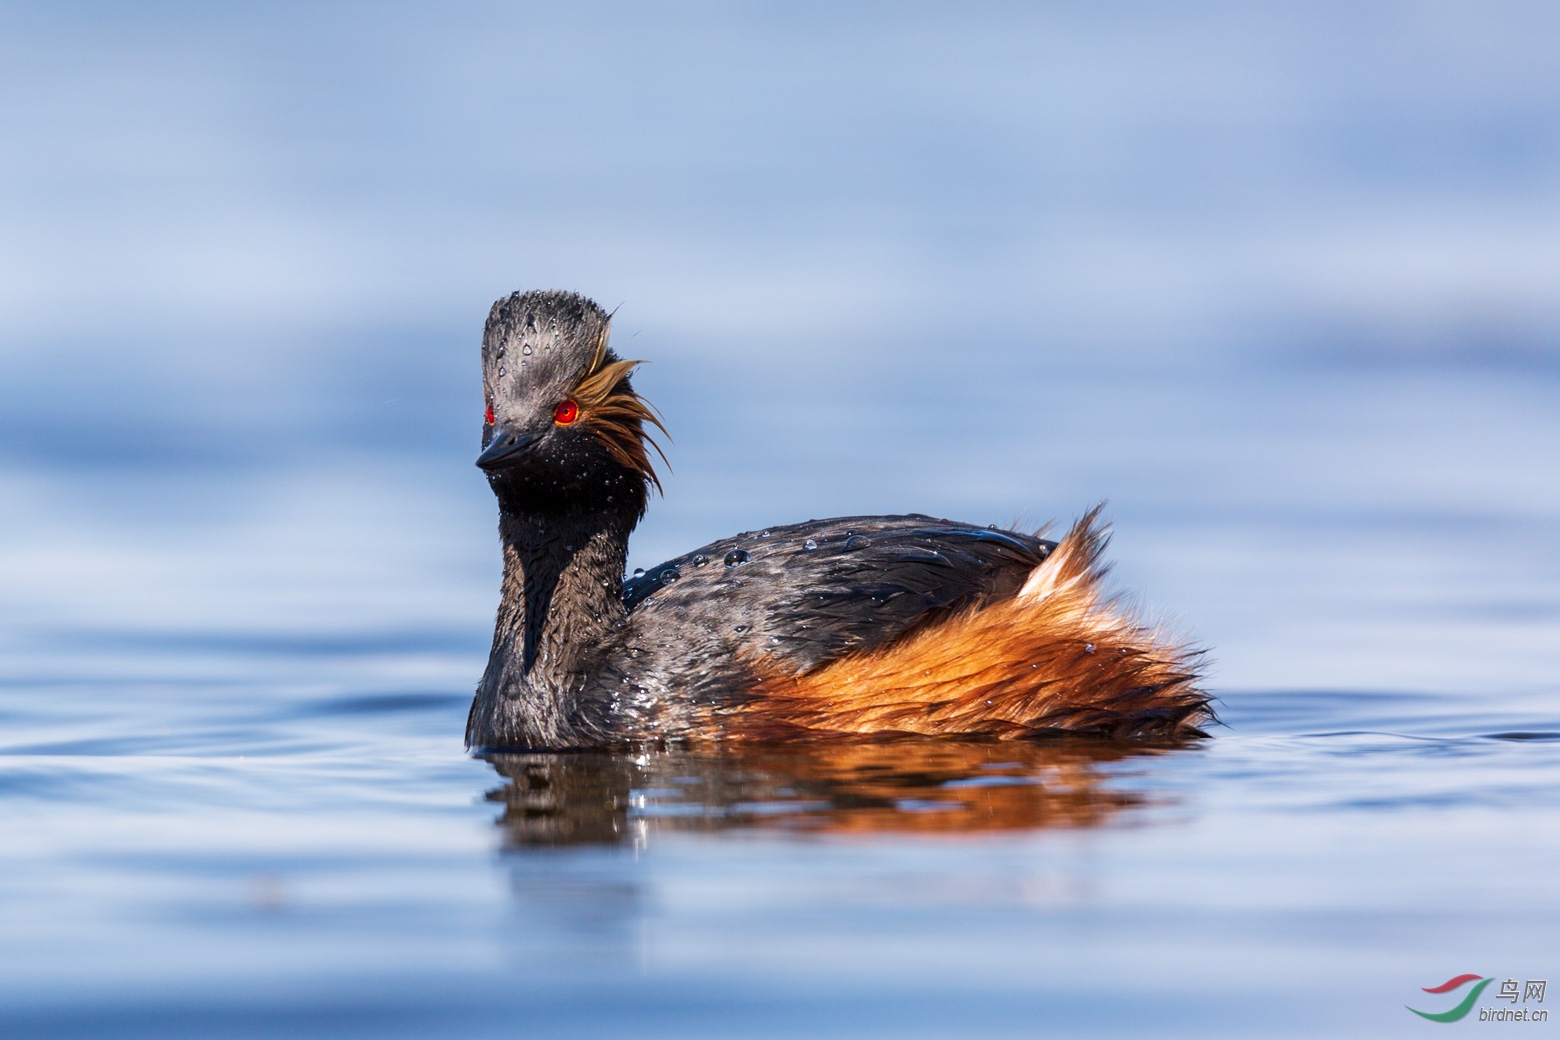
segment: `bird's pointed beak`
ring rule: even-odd
[[[490,472],[513,464],[540,439],[540,435],[528,433],[508,424],[501,424],[494,429],[492,439],[487,447],[475,461],[476,465]]]

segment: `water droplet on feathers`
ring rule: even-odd
[[[633,572],[633,577],[637,578],[642,577],[645,573],[645,569],[641,567],[639,568],[635,568]]]
[[[660,573],[659,580],[660,584],[664,586],[669,585],[680,578],[680,572],[675,568],[667,568]]]
[[[770,636],[769,639],[770,644],[777,645],[781,643],[781,637],[777,636]]]
[[[812,551],[817,549],[818,545],[815,539],[809,538],[804,542],[803,547],[805,551]]]
[[[692,564],[696,567],[704,567],[708,562],[708,557],[699,553],[692,558]]]
[[[751,560],[751,554],[744,550],[740,549],[734,549],[726,554],[724,558],[724,566],[728,568],[735,567],[746,563]]]
[[[864,537],[855,535],[850,535],[846,540],[844,544],[844,549],[849,550],[863,549],[868,547],[872,544],[870,540]]]
[[[533,352],[533,348],[529,344],[525,344],[522,349],[522,353],[527,356],[530,356]]]
[[[1096,646],[1092,643],[1086,643],[1084,648],[1086,653],[1092,654],[1096,652]]]
[[[749,627],[746,625],[735,625],[733,631],[739,634],[745,633]]]

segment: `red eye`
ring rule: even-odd
[[[492,426],[495,422],[495,417],[491,406],[490,405],[486,407],[485,414],[485,425]]]
[[[577,403],[571,399],[566,399],[558,404],[554,410],[554,420],[557,425],[568,425],[574,423],[579,415],[579,409]]]

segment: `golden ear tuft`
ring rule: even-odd
[[[671,439],[652,406],[635,392],[627,383],[629,375],[643,360],[608,360],[610,354],[607,347],[609,328],[602,328],[591,367],[572,393],[580,409],[580,418],[619,464],[638,473],[661,492],[661,485],[648,456],[647,442],[669,466],[663,450],[643,429],[647,421]]]

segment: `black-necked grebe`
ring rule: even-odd
[[[1105,535],[1091,511],[1057,543],[1032,535],[913,515],[847,517],[777,527],[727,538],[624,580],[628,535],[646,510],[649,484],[660,487],[647,453],[646,424],[661,424],[629,382],[636,361],[620,360],[608,347],[610,316],[592,301],[568,292],[528,292],[497,300],[487,320],[482,346],[486,410],[481,465],[499,501],[504,565],[502,592],[490,658],[470,711],[466,739],[472,748],[581,748],[649,741],[770,740],[835,734],[964,734],[1006,739],[1057,733],[1142,737],[1193,737],[1212,716],[1208,696],[1197,687],[1192,652],[1133,619],[1100,591]]]

